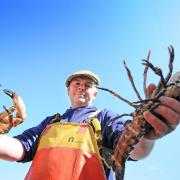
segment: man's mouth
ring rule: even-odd
[[[84,94],[80,94],[77,96],[81,97],[85,97]]]

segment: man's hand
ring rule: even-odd
[[[145,135],[145,138],[155,140],[162,137],[176,129],[176,128],[180,121],[180,102],[172,98],[163,96],[159,99],[160,101],[160,105],[153,111],[157,114],[161,116],[157,116],[148,111],[147,110],[144,114],[144,117],[146,120],[153,128],[149,133]],[[153,84],[151,84],[147,89],[147,93],[150,94],[152,93],[156,86]],[[159,117],[163,117],[163,120]]]
[[[135,147],[135,148],[131,153],[130,157],[133,159],[139,160],[144,158],[148,156],[152,150],[154,146],[155,140],[158,139],[175,130],[180,121],[180,102],[172,98],[163,96],[159,99],[160,101],[160,105],[153,111],[157,114],[160,115],[163,119],[159,117],[148,111],[144,112],[144,117],[148,123],[152,125],[152,130],[143,137],[140,141]],[[150,84],[147,89],[147,95],[150,95],[156,87],[154,84]]]

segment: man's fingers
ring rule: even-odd
[[[179,124],[180,118],[180,114],[177,113],[173,110],[165,106],[160,105],[160,106],[157,107],[154,111],[162,116],[165,120],[165,122],[170,129],[170,131],[175,129],[178,124]]]
[[[154,90],[155,90],[156,86],[155,84],[151,84],[147,87],[146,92],[147,96],[150,96]]]
[[[161,101],[161,104],[166,106],[172,109],[179,114],[180,114],[180,102],[172,98],[164,96],[162,96],[162,98],[161,96],[159,100]]]
[[[163,136],[169,132],[169,127],[156,116],[151,113],[152,112],[147,111],[143,113],[144,117],[149,124],[153,127],[154,135],[155,135],[157,139]]]

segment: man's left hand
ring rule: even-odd
[[[148,139],[150,139],[155,140],[160,138],[171,132],[176,129],[180,121],[180,102],[172,98],[163,96],[159,99],[160,101],[160,105],[155,109],[154,110],[155,113],[161,115],[159,116],[163,117],[163,120],[149,111],[147,111],[144,113],[144,117],[146,120],[153,128],[149,133],[144,136]]]

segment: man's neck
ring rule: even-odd
[[[82,107],[91,106],[91,104],[79,104],[77,105],[71,105],[72,110],[73,109]]]

